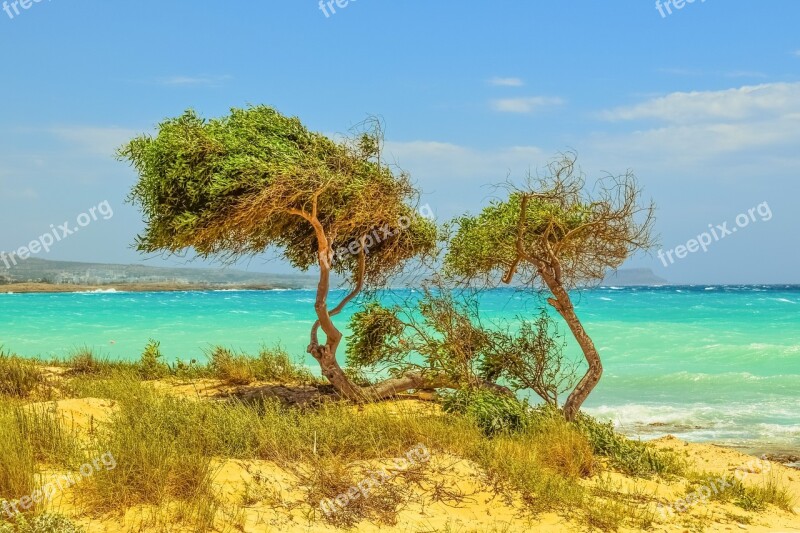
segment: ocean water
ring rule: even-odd
[[[691,441],[713,441],[752,450],[800,450],[800,286],[688,286],[647,288],[601,288],[573,293],[577,311],[601,353],[605,369],[603,379],[584,407],[591,414],[614,421],[626,433],[646,439],[670,433]],[[149,339],[158,339],[168,359],[203,360],[205,351],[217,344],[252,353],[263,345],[281,344],[316,371],[315,362],[304,353],[313,319],[314,291],[291,290],[283,291],[239,291],[147,293],[0,294],[0,346],[25,356],[61,357],[78,347],[88,346],[111,359],[136,360]],[[481,310],[488,318],[510,318],[537,313],[539,302],[511,288],[486,292],[481,298]],[[408,297],[410,291],[399,291],[383,296],[388,299]],[[354,307],[336,319],[344,327]],[[580,355],[575,342],[568,342],[568,354]]]

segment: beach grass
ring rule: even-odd
[[[60,362],[63,372],[57,379],[42,379],[39,366],[6,355],[0,366],[15,382],[0,393],[0,501],[36,491],[43,469],[69,470],[87,459],[111,452],[120,467],[100,470],[82,482],[74,500],[80,514],[115,516],[135,508],[142,512],[137,528],[158,530],[176,521],[195,531],[215,531],[224,523],[232,530],[244,523],[247,506],[266,501],[276,506],[302,507],[309,521],[352,529],[362,523],[394,525],[403,509],[418,499],[422,486],[429,501],[461,506],[466,496],[442,480],[447,465],[466,463],[476,470],[494,495],[519,507],[519,512],[531,518],[553,512],[588,529],[614,531],[622,528],[647,529],[655,522],[656,494],[624,488],[607,475],[613,472],[633,480],[689,478],[689,484],[701,480],[679,453],[659,450],[647,443],[627,439],[608,425],[582,415],[577,423],[567,423],[556,409],[499,405],[483,398],[481,407],[445,410],[433,404],[393,402],[356,406],[322,394],[317,402],[294,405],[273,397],[241,397],[234,394],[210,398],[170,392],[169,385],[183,386],[201,380],[217,380],[222,386],[273,383],[314,385],[318,384],[281,349],[265,350],[253,358],[220,348],[211,353],[207,364],[183,368],[162,363],[157,344],[150,344],[139,362],[112,363],[83,350]],[[293,478],[300,498],[289,505],[265,478],[256,476],[242,482],[237,506],[226,503],[214,482],[221,468],[233,460],[242,464],[269,463]],[[346,493],[385,461],[420,446],[430,451],[431,461],[403,471],[376,488],[370,498],[361,498],[330,516],[320,510],[320,502]],[[33,389],[49,387],[54,398],[112,399],[114,408],[90,435],[79,435],[56,415],[56,403],[25,404]],[[770,505],[791,510],[791,494],[777,481],[760,488],[739,483],[725,496],[744,510],[760,511]],[[41,509],[26,518],[33,520],[47,510]]]

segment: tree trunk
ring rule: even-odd
[[[451,389],[458,389],[463,385],[454,381],[444,372],[433,371],[429,372],[422,371],[408,373],[396,378],[390,378],[372,386],[362,389],[367,398],[374,401],[389,398],[410,390],[432,390],[444,388]],[[488,389],[500,394],[514,396],[513,391],[501,385],[486,381],[482,381],[477,384],[482,388]]]
[[[555,298],[547,300],[564,319],[577,342],[582,350],[589,367],[586,373],[568,397],[563,407],[564,416],[569,421],[574,421],[582,405],[600,380],[603,372],[601,359],[593,342],[586,332],[575,311],[571,300],[566,290],[553,277],[544,275],[544,279]]]
[[[363,249],[363,240],[359,261],[359,278],[353,291],[333,310],[329,310],[327,301],[330,290],[331,256],[331,248],[324,230],[316,216],[316,202],[312,215],[307,218],[314,228],[317,236],[319,270],[319,279],[314,307],[318,319],[312,327],[310,343],[307,351],[317,360],[320,365],[322,373],[342,396],[353,401],[363,401],[363,394],[360,388],[351,381],[343,371],[336,358],[336,353],[343,336],[341,332],[333,322],[332,317],[340,312],[348,302],[360,292],[363,286],[363,280],[365,261],[365,253]],[[326,336],[325,344],[320,344],[318,334],[320,327]]]
[[[336,346],[331,347],[328,344],[309,348],[309,352],[319,363],[322,373],[339,393],[348,400],[359,402],[364,400],[364,393],[361,388],[354,384],[348,377],[338,363],[336,356]]]

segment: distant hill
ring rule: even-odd
[[[316,277],[307,275],[254,273],[233,269],[159,267],[131,264],[127,265],[57,261],[29,258],[8,269],[0,262],[0,284],[17,283],[40,283],[72,285],[158,284],[193,285],[255,286],[267,288],[309,288],[316,285]]]
[[[145,285],[166,284],[178,286],[206,285],[236,287],[281,288],[314,288],[317,282],[316,276],[300,274],[276,274],[247,272],[234,269],[212,268],[180,268],[148,266],[135,264],[112,264],[57,261],[29,258],[8,269],[0,261],[0,285],[14,283],[41,283],[55,285],[88,286],[119,285]],[[658,277],[648,268],[621,269],[606,276],[601,286],[647,286],[668,284],[667,280]]]
[[[655,275],[651,269],[647,268],[634,268],[632,269],[621,269],[608,274],[601,283],[601,286],[648,286],[669,285],[668,281]]]

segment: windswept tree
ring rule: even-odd
[[[574,420],[584,402],[601,378],[603,368],[599,353],[576,313],[569,290],[598,284],[609,269],[616,269],[636,251],[652,248],[651,232],[654,221],[654,206],[641,204],[641,191],[634,176],[630,172],[621,176],[608,176],[587,187],[584,176],[578,168],[575,154],[566,154],[551,163],[543,176],[530,178],[523,188],[511,187],[507,199],[494,201],[477,216],[464,216],[455,221],[456,230],[445,259],[446,269],[451,275],[493,284],[499,279],[508,284],[515,279],[530,288],[542,288],[549,292],[548,302],[564,320],[581,349],[588,365],[586,372],[569,395],[563,407],[566,419]]]
[[[141,208],[146,226],[136,243],[141,252],[179,253],[193,249],[199,257],[231,261],[277,249],[292,266],[304,271],[318,267],[319,278],[314,309],[317,318],[311,330],[308,351],[319,363],[323,374],[344,397],[357,401],[368,395],[387,395],[398,391],[399,384],[416,385],[415,378],[366,391],[354,384],[340,367],[336,355],[343,336],[332,319],[364,289],[380,287],[411,260],[434,250],[438,231],[434,223],[417,214],[418,193],[406,173],[394,172],[381,162],[382,135],[379,123],[371,122],[351,140],[338,141],[308,130],[297,118],[287,117],[270,107],[260,106],[232,110],[228,116],[207,121],[192,111],[160,123],[156,136],[140,135],[119,150],[118,157],[131,163],[140,176],[129,199]],[[340,302],[329,303],[332,273],[345,277],[349,291]]]
[[[519,319],[513,326],[508,320],[483,321],[479,301],[480,291],[453,289],[440,278],[434,277],[421,291],[388,307],[376,301],[369,303],[353,315],[347,353],[348,366],[357,370],[381,374],[400,375],[402,380],[411,375],[425,376],[424,388],[433,389],[445,388],[466,390],[485,389],[505,395],[524,390],[532,391],[550,405],[557,406],[560,394],[574,385],[574,365],[564,358],[557,331],[548,315],[543,313],[534,320]]]

